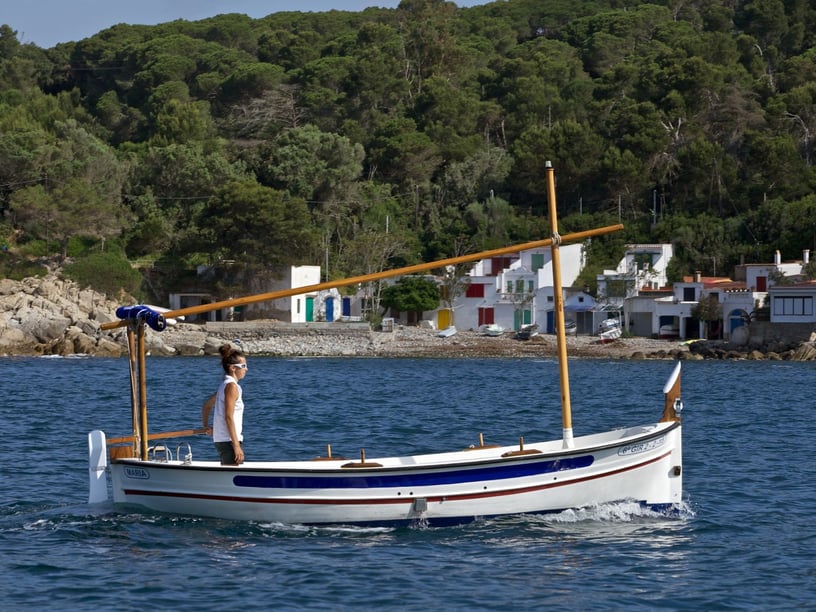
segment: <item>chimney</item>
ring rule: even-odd
[[[699,271],[695,271],[694,276],[694,282],[696,283],[700,283],[701,281],[701,272]]]
[[[779,265],[781,264],[781,254],[779,250],[776,250],[775,253],[774,260],[774,264],[778,266]]]
[[[802,259],[803,257],[803,265],[805,265],[809,264],[810,253],[810,249],[804,249]]]

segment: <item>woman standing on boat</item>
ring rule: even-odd
[[[242,447],[242,428],[244,408],[242,397],[242,390],[238,383],[246,376],[247,370],[246,356],[241,350],[233,347],[229,344],[225,344],[220,347],[221,361],[225,376],[218,390],[202,405],[202,421],[204,428],[209,429],[209,417],[214,408],[212,428],[213,441],[219,454],[222,465],[239,465],[244,462],[244,453]]]

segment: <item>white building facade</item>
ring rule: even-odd
[[[469,272],[469,284],[464,294],[456,298],[450,318],[458,329],[478,329],[481,325],[496,324],[508,330],[517,330],[526,325],[536,323],[544,331],[551,325],[554,302],[551,249],[545,248],[523,251],[517,254],[478,261]],[[585,262],[584,249],[580,243],[560,246],[561,274],[563,287],[568,287],[575,282]]]

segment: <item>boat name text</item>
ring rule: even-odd
[[[124,472],[127,477],[133,479],[149,479],[149,472],[143,468],[133,467],[125,467]]]
[[[619,449],[618,454],[621,456],[635,455],[653,450],[663,445],[666,439],[664,435],[660,437],[652,440],[625,446]]]

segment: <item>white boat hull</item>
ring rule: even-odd
[[[622,336],[622,330],[619,328],[613,328],[599,333],[599,340],[603,343],[608,343],[614,341]]]
[[[480,334],[487,336],[496,337],[501,336],[504,332],[504,328],[494,324],[488,324],[480,327]]]
[[[506,514],[554,512],[629,499],[657,509],[679,509],[682,491],[681,423],[663,422],[652,425],[575,438],[573,448],[564,451],[561,441],[525,445],[525,453],[539,449],[539,454],[518,454],[519,447],[481,448],[439,454],[369,459],[365,463],[379,463],[382,467],[342,467],[348,460],[246,463],[240,466],[222,466],[216,462],[146,461],[122,458],[110,464],[114,502],[137,505],[159,512],[289,524],[449,524]]]

